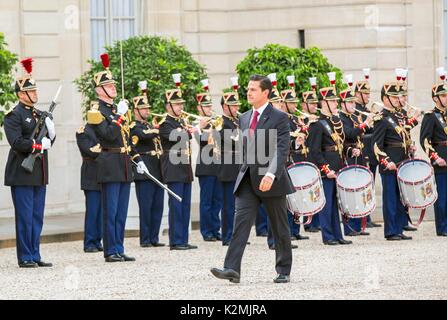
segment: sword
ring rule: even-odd
[[[168,193],[169,194],[174,197],[177,201],[182,202],[182,198],[175,193],[166,186],[161,182],[157,179],[151,174],[149,172],[145,172],[143,175],[150,179],[154,182],[160,187],[167,191]],[[139,165],[133,160],[131,160],[132,164],[136,167]]]

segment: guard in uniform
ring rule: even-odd
[[[431,112],[426,112],[423,118],[421,126],[420,141],[422,147],[430,159],[435,171],[435,175],[438,197],[434,205],[436,232],[437,236],[447,237],[447,165],[446,161],[447,157],[447,85],[444,83],[433,85],[432,92],[432,97],[436,107]]]
[[[191,163],[191,154],[190,141],[192,138],[192,127],[187,125],[184,118],[182,117],[183,105],[185,101],[182,97],[182,92],[180,88],[181,83],[176,81],[177,89],[167,90],[165,95],[167,116],[159,129],[163,152],[161,159],[161,165],[163,182],[167,184],[170,189],[182,198],[182,203],[171,196],[169,198],[169,244],[171,250],[183,250],[196,249],[197,247],[188,243],[189,233],[191,202],[191,189],[193,178]]]
[[[301,110],[306,113],[310,115],[315,116],[317,120],[318,118],[317,114],[318,110],[318,97],[315,91],[306,91],[302,93]],[[309,224],[304,224],[304,228],[306,232],[315,233],[320,231],[319,213],[313,215],[312,220]],[[315,122],[315,119],[304,118],[304,124],[310,127],[311,124]],[[310,158],[310,153],[308,153],[307,158],[309,162],[313,162]],[[308,141],[310,130],[307,130],[307,137],[306,141]]]
[[[308,125],[305,124],[305,118],[296,116],[297,106],[299,100],[296,95],[295,88],[295,76],[290,76],[288,77],[290,89],[281,91],[282,105],[282,111],[287,113],[289,120],[291,144],[290,145],[290,150],[289,159],[286,166],[288,166],[298,162],[308,161],[307,157],[308,155],[308,148],[306,144],[306,140],[308,136]],[[291,234],[292,239],[299,240],[308,240],[309,237],[300,235],[300,224],[295,223],[294,220],[293,214],[288,210],[288,217]]]
[[[416,151],[411,142],[409,132],[405,129],[405,125],[411,125],[414,119],[406,119],[400,111],[400,105],[399,101],[401,93],[400,83],[386,83],[382,88],[381,97],[384,104],[384,108],[380,114],[376,116],[374,124],[374,150],[376,157],[380,164],[379,168],[382,180],[382,185],[383,213],[385,226],[384,231],[386,239],[391,241],[396,240],[409,240],[412,238],[403,234],[403,229],[404,223],[407,219],[406,211],[400,199],[399,189],[396,174],[398,164],[410,157],[408,156]]]
[[[319,90],[319,97],[321,109],[321,114],[319,120],[311,125],[308,141],[312,161],[321,171],[326,202],[323,210],[319,212],[323,241],[325,245],[352,244],[352,242],[343,239],[340,223],[340,219],[336,191],[336,173],[344,166],[343,159],[343,145],[345,138],[343,126],[338,114],[338,98],[334,87],[327,87]]]
[[[370,74],[370,68],[365,68],[367,69],[363,69],[364,75],[364,80],[358,81],[355,86],[356,108],[355,116],[358,118],[358,122],[362,123],[362,122],[366,121],[367,116],[358,111],[369,113],[371,112],[367,106],[370,101],[370,86],[369,82]],[[374,128],[370,127],[365,133],[362,137],[361,141],[364,147],[363,151],[362,153],[367,165],[372,173],[375,180],[377,169],[378,163],[373,150],[373,132]],[[378,227],[382,225],[372,222],[370,214],[367,218],[367,227],[369,228]]]
[[[212,102],[211,97],[208,91],[208,84],[204,86],[206,92],[197,94],[196,97],[198,104],[197,108],[201,119],[199,123],[199,130],[194,131],[194,135],[199,145],[199,152],[196,166],[195,175],[199,179],[200,191],[200,230],[204,241],[221,241],[220,229],[221,223],[219,215],[222,208],[223,196],[222,185],[217,177],[220,159],[220,148],[218,147],[219,131],[222,130],[221,123],[219,128],[214,127],[211,122],[212,112]],[[207,80],[202,80],[207,83]]]
[[[221,99],[221,103],[223,114],[223,130],[220,131],[221,147],[221,164],[218,173],[218,178],[222,185],[223,193],[223,205],[221,215],[222,245],[228,246],[232,238],[235,210],[235,198],[233,193],[240,166],[240,155],[237,146],[239,139],[238,111],[241,105],[237,91],[224,93]]]
[[[97,166],[96,159],[101,151],[100,143],[91,124],[86,124],[80,127],[76,134],[76,141],[82,157],[81,176],[81,188],[84,192],[86,210],[84,228],[84,252],[88,253],[103,252],[103,247],[101,243],[103,232],[102,228],[101,193],[101,188],[97,181]],[[99,107],[97,103],[92,103],[90,109],[98,110]]]
[[[141,81],[139,85],[143,95],[138,96],[133,99],[135,121],[130,126],[130,131],[132,139],[132,143],[152,176],[161,182],[161,177],[160,158],[163,152],[159,135],[159,129],[155,127],[147,121],[150,114],[150,107],[147,95],[147,81]],[[161,223],[163,214],[164,196],[164,190],[149,178],[144,175],[140,174],[134,169],[136,195],[139,206],[140,234],[140,246],[145,248],[148,247],[160,247],[166,245],[159,242],[159,236]]]
[[[11,187],[12,198],[15,210],[16,244],[18,263],[20,268],[52,267],[52,264],[42,261],[40,253],[40,237],[43,225],[46,190],[48,182],[48,151],[51,147],[56,137],[54,122],[48,116],[43,125],[47,127],[49,133],[40,142],[32,134],[43,112],[33,107],[38,101],[36,81],[32,78],[32,59],[26,59],[21,61],[26,73],[23,77],[18,78],[15,83],[15,91],[20,102],[4,118],[4,128],[7,140],[11,147],[8,156],[5,172],[5,185]],[[29,173],[22,168],[21,163],[31,154],[37,154],[42,155],[36,159],[33,172]]]
[[[138,172],[143,174],[147,169],[131,142],[130,137],[129,120],[127,116],[128,108],[127,102],[121,100],[117,106],[112,102],[117,97],[115,82],[109,68],[109,57],[104,53],[101,57],[105,70],[95,74],[93,82],[99,101],[99,110],[89,110],[87,114],[87,121],[93,128],[101,146],[101,151],[96,159],[98,171],[97,179],[101,186],[101,204],[103,215],[103,234],[104,256],[106,262],[136,261],[134,257],[126,256],[124,248],[125,226],[127,216],[130,193],[130,185],[133,180],[132,161],[138,164]]]
[[[355,95],[351,89],[347,89],[340,92],[341,108],[340,118],[343,124],[345,135],[344,151],[345,161],[347,165],[356,165],[367,166],[367,160],[363,153],[363,147],[362,138],[372,124],[373,119],[372,116],[367,117],[364,122],[360,122],[361,118],[357,117],[355,113]],[[363,219],[355,219],[351,218],[347,221],[344,221],[344,234],[347,236],[369,235],[369,233],[362,231],[361,220]]]

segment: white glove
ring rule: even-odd
[[[125,100],[121,100],[118,104],[117,109],[117,114],[121,116],[127,113],[127,112],[129,108],[127,102]]]
[[[46,117],[45,120],[46,127],[48,131],[48,134],[52,142],[54,140],[56,136],[55,125],[53,121],[48,117]]]
[[[42,153],[45,150],[49,150],[51,147],[51,140],[46,137],[44,137],[41,142],[42,148]]]
[[[139,161],[141,162],[138,162],[137,167],[137,173],[140,174],[149,173],[149,172],[146,166],[143,161]]]

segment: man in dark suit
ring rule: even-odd
[[[225,279],[235,283],[239,283],[242,256],[250,233],[251,228],[255,221],[259,206],[263,204],[267,212],[276,244],[276,270],[278,274],[274,281],[276,283],[290,282],[290,273],[292,262],[292,254],[290,232],[287,217],[286,195],[293,193],[293,186],[286,170],[286,163],[289,152],[290,132],[288,118],[286,114],[274,108],[269,102],[269,95],[272,88],[272,82],[266,77],[255,75],[250,78],[247,95],[249,103],[254,107],[240,117],[239,124],[243,133],[243,162],[237,178],[234,191],[236,198],[236,212],[233,236],[226,255],[223,269],[211,268],[212,274],[220,279]],[[260,151],[260,147],[266,148]]]

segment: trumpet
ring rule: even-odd
[[[152,125],[155,127],[157,127],[166,120],[167,113],[163,114],[152,113],[150,114],[153,118],[152,121]]]
[[[204,119],[208,120],[210,123],[212,127],[219,131],[222,130],[223,124],[223,120],[222,116],[218,115],[215,115],[211,117],[206,117],[200,116],[183,111],[182,110],[181,116],[185,121],[189,118],[193,118],[196,120],[191,124],[196,125],[200,121]]]
[[[415,110],[413,111],[418,112],[423,115],[426,113],[419,108],[415,107],[411,105],[407,102],[405,102],[405,106],[409,108],[410,109]]]
[[[355,111],[359,113],[360,114],[364,115],[368,117],[369,116],[374,116],[375,114],[376,113],[369,112],[365,112],[360,110],[356,108],[355,107]]]
[[[297,112],[298,112],[306,118],[308,118],[312,120],[314,120],[319,117],[317,115],[309,114],[298,109],[297,108]]]
[[[384,108],[384,104],[381,102],[373,101],[371,105],[371,109],[372,113],[378,113]],[[374,107],[375,105],[379,107],[380,107],[380,109],[376,111],[375,112]]]

